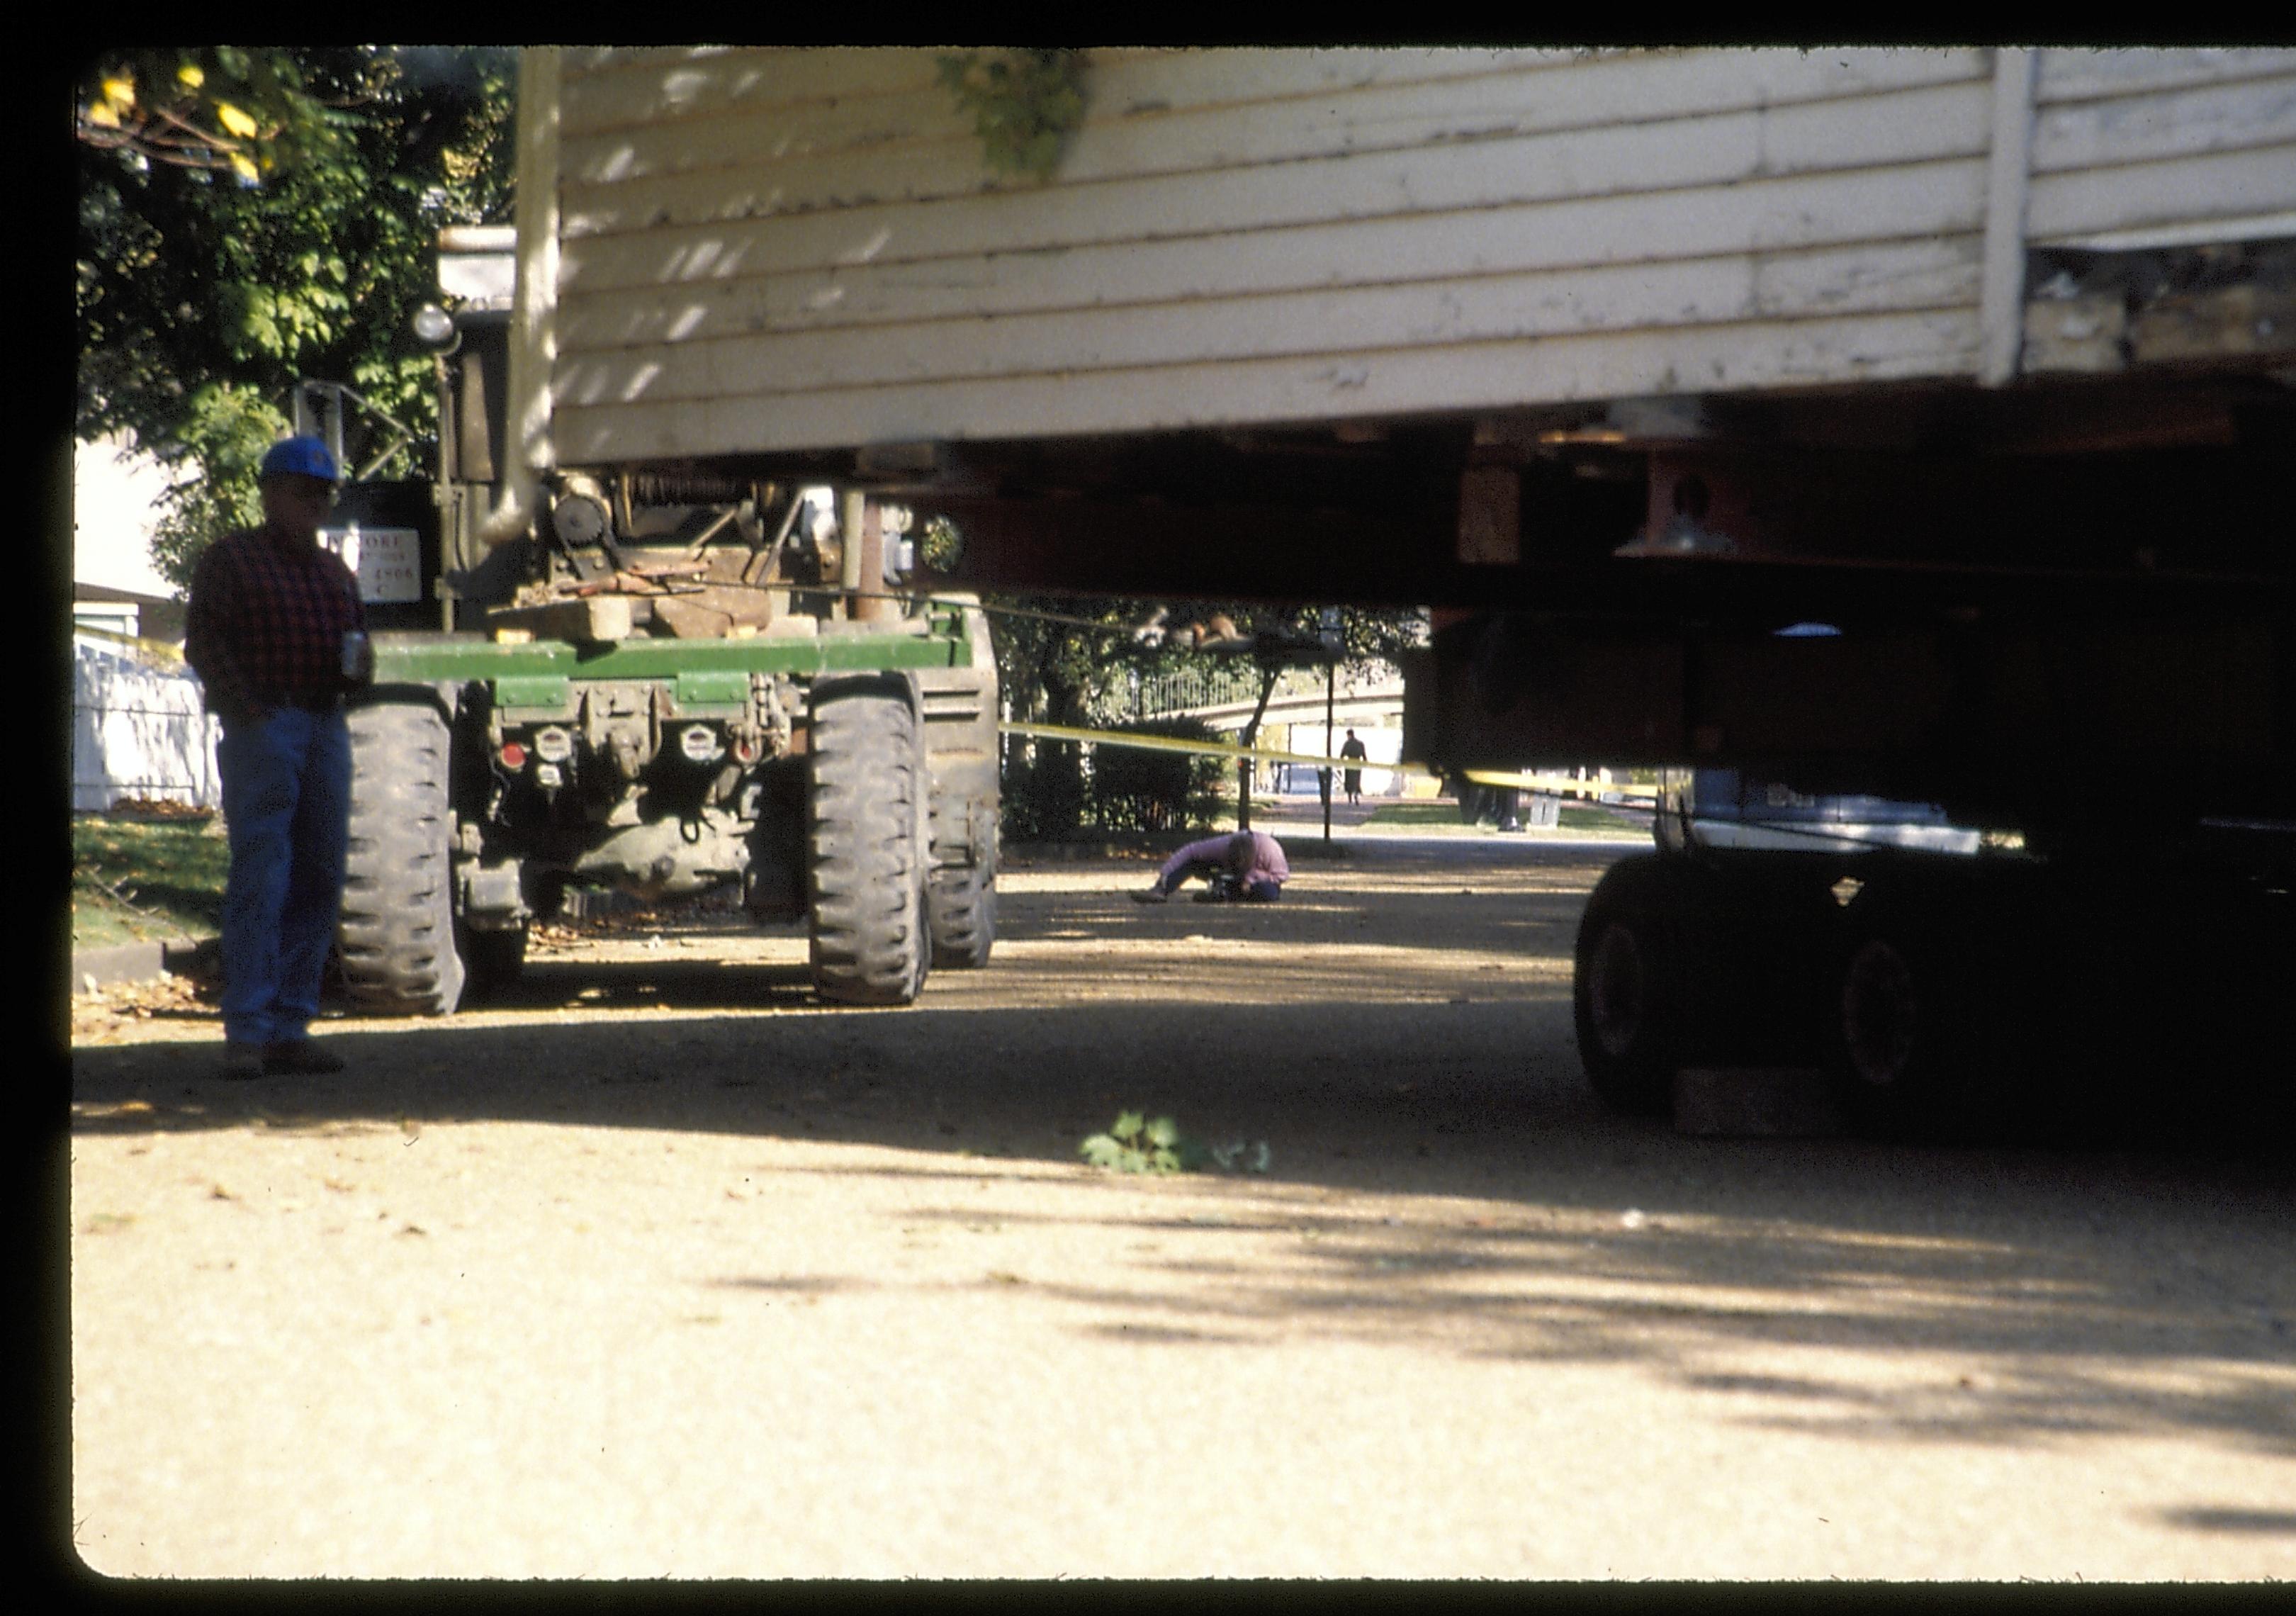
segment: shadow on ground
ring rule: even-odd
[[[1300,1333],[1559,1366],[1628,1362],[1734,1403],[1732,1418],[1824,1433],[2017,1443],[2115,1432],[2191,1432],[2277,1456],[2296,1455],[2296,1287],[2283,1259],[2296,1210],[2289,1143],[2224,1112],[2158,1098],[2112,1136],[2076,1147],[1891,1147],[1847,1139],[1703,1140],[1599,1110],[1578,1078],[1565,975],[1433,997],[1238,1003],[1193,992],[1001,1006],[979,976],[902,1012],[833,1012],[811,1004],[801,966],[670,959],[537,966],[506,1005],[530,1013],[514,1023],[344,1021],[334,1031],[353,1069],[324,1080],[233,1085],[210,1077],[213,1046],[149,1043],[76,1053],[74,1132],[102,1136],[259,1127],[294,1134],[499,1121],[701,1133],[901,1150],[910,1160],[827,1161],[794,1170],[912,1177],[922,1196],[946,1182],[948,1202],[904,1215],[963,1231],[983,1216],[957,1189],[999,1178],[1053,1185],[1057,1226],[1106,1225],[1157,1245],[1126,1282],[1077,1274],[988,1278],[1069,1308],[1074,1329],[1152,1345],[1269,1345]],[[1267,1141],[1273,1164],[1265,1176],[1191,1175],[1151,1185],[1148,1209],[1076,1165],[1077,1144],[1128,1105],[1169,1113],[1199,1139]],[[1460,899],[1455,939],[1532,935],[1563,957],[1588,877],[1554,890]],[[1011,903],[1006,939],[1021,944],[1117,923],[1120,891]],[[2194,1506],[2182,1524],[2208,1532],[2289,1532],[2289,1517]],[[735,1272],[710,1282],[731,1293],[788,1287],[788,1276]],[[807,1284],[878,1290],[906,1283],[863,1274]],[[1272,911],[1218,915],[1247,926]]]

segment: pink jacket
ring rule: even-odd
[[[1275,837],[1255,831],[1227,833],[1194,841],[1177,850],[1162,866],[1158,881],[1168,891],[1190,866],[1202,862],[1226,865],[1246,886],[1264,880],[1280,884],[1289,879],[1289,864]]]

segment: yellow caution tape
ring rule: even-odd
[[[1462,772],[1464,778],[1477,784],[1522,789],[1550,793],[1573,792],[1593,796],[1614,796],[1655,800],[1659,789],[1654,785],[1622,782],[1590,780],[1559,775],[1469,769]]]
[[[1042,738],[1237,759],[1260,763],[1285,763],[1332,770],[1373,769],[1427,777],[1441,777],[1441,773],[1418,762],[1388,762],[1365,759],[1342,759],[1225,743],[1039,724],[1007,722],[999,725],[1000,732]],[[1460,773],[1472,783],[1553,792],[1655,799],[1656,786],[1581,779],[1562,775],[1469,769]]]

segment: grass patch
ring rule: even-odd
[[[1619,813],[1603,805],[1576,805],[1565,802],[1558,810],[1559,828],[1605,834],[1620,833],[1647,834],[1652,830],[1648,817]]]
[[[155,822],[83,814],[74,817],[71,940],[74,948],[102,947],[131,942],[213,935],[219,930],[228,852],[220,821]]]
[[[1450,800],[1434,800],[1384,804],[1376,807],[1367,821],[1370,824],[1401,828],[1466,830],[1472,828],[1462,822],[1456,804]]]

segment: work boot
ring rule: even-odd
[[[307,1038],[274,1043],[264,1049],[261,1062],[262,1070],[272,1075],[316,1075],[337,1073],[346,1069],[343,1058]]]
[[[261,1078],[266,1071],[266,1046],[255,1043],[227,1039],[217,1075],[231,1080],[249,1080]]]
[[[1152,887],[1144,890],[1134,890],[1131,895],[1134,901],[1143,904],[1161,904],[1168,901],[1168,895],[1160,888]]]

